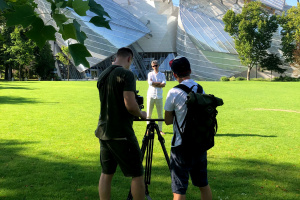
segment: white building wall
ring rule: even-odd
[[[139,40],[138,41],[138,46],[142,49],[136,49],[144,52],[176,52],[176,39],[178,11],[178,7],[174,6],[172,2],[165,1],[161,0],[113,0],[131,13],[142,22],[152,31],[147,35]]]

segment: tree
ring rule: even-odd
[[[67,66],[68,71],[68,75],[67,76],[69,82],[69,72],[70,62],[71,56],[69,50],[69,48],[65,46],[62,46],[61,48],[62,52],[57,53],[56,57],[57,56],[58,56],[57,59],[58,60],[64,64],[66,66]]]
[[[35,57],[35,62],[36,62],[32,67],[35,73],[43,79],[47,79],[52,71],[55,69],[55,61],[52,54],[51,47],[49,43],[46,43],[44,47],[40,50],[39,48],[35,48],[35,53],[34,51]]]
[[[76,41],[77,43],[69,45],[69,50],[76,66],[82,63],[85,67],[89,67],[89,64],[85,57],[91,57],[91,55],[84,45],[84,42],[87,37],[85,33],[81,30],[81,26],[76,19],[70,19],[65,16],[64,12],[72,9],[80,16],[85,16],[88,10],[94,13],[96,16],[91,17],[89,22],[99,27],[104,27],[110,29],[108,17],[109,19],[110,17],[107,12],[105,12],[102,6],[93,0],[47,0],[51,5],[51,13],[49,13],[52,17],[58,28],[57,31],[52,25],[48,25],[43,22],[38,13],[35,12],[35,8],[37,8],[37,4],[32,0],[22,0],[18,1],[14,0],[0,0],[0,15],[5,17],[7,26],[23,25],[23,28],[32,27],[26,34],[27,37],[35,42],[40,49],[45,45],[46,41],[55,40],[55,33],[60,33],[64,40],[72,39]],[[0,39],[4,39],[2,35],[0,35]]]
[[[260,64],[262,69],[265,69],[271,71],[271,75],[272,77],[272,72],[274,71],[282,74],[283,73],[287,70],[280,67],[281,66],[283,65],[282,59],[281,61],[280,57],[276,54],[268,54],[266,57],[261,60]]]
[[[247,80],[250,80],[250,72],[253,66],[257,65],[260,61],[268,56],[267,51],[271,46],[271,41],[273,34],[278,28],[278,23],[275,16],[270,14],[262,7],[261,2],[251,2],[245,4],[242,10],[242,14],[235,14],[232,10],[228,10],[226,14],[224,15],[223,20],[225,24],[225,30],[233,38],[235,45],[237,51],[242,64],[248,67]]]
[[[25,35],[28,30],[25,29],[20,26],[16,26],[10,34],[9,32],[10,38],[10,39],[7,44],[4,40],[4,42],[1,50],[3,50],[3,55],[5,55],[5,60],[4,61],[7,65],[12,67],[14,69],[18,69],[19,71],[19,80],[21,80],[23,76],[22,72],[25,66],[29,66],[33,64],[35,56],[34,55],[34,49],[37,45],[25,36]]]
[[[293,67],[300,69],[300,28],[299,24],[300,20],[300,3],[297,3],[297,7],[293,7],[289,9],[286,13],[284,11],[283,14],[279,17],[279,21],[281,28],[282,26],[281,34],[282,38],[281,39],[281,44],[282,48],[281,49],[286,62],[290,62]]]

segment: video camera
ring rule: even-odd
[[[142,110],[144,107],[143,102],[144,104],[143,97],[139,95],[138,96],[139,90],[136,90],[135,94],[135,98],[136,100],[140,110]]]

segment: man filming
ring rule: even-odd
[[[183,122],[187,112],[187,107],[185,103],[187,95],[184,91],[178,88],[173,88],[168,92],[165,104],[165,121],[166,125],[173,124],[173,129],[174,135],[172,141],[170,160],[170,165],[172,184],[173,200],[186,200],[186,191],[188,186],[189,176],[191,177],[193,185],[199,188],[201,193],[201,200],[212,200],[212,195],[210,187],[208,183],[207,174],[207,155],[206,150],[204,153],[194,152],[187,152],[183,149],[181,136],[178,130],[178,127],[175,123],[175,115],[180,128]],[[195,85],[192,91],[197,92],[197,84],[194,80],[190,79],[191,70],[189,61],[184,57],[176,57],[172,63],[171,68],[176,79],[180,84],[184,84],[190,88]]]
[[[132,126],[134,116],[146,119],[146,112],[140,110],[135,98],[136,84],[134,74],[128,70],[133,60],[133,53],[131,49],[124,47],[118,50],[115,61],[112,66],[109,67],[101,73],[97,84],[99,92],[101,112],[99,118],[98,126],[95,132],[100,142],[100,162],[102,167],[102,171],[99,182],[99,196],[101,200],[111,200],[111,184],[113,176],[116,171],[117,165],[119,165],[125,177],[132,177],[131,188],[132,197],[136,200],[144,200],[145,196],[145,187],[143,177],[142,155],[140,150],[139,145]]]

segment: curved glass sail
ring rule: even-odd
[[[129,46],[150,32],[150,30],[140,21],[130,13],[111,0],[94,0],[98,3],[102,5],[105,11],[111,16],[110,23],[111,30],[101,27],[97,27],[88,22],[95,14],[87,10],[87,16],[80,16],[75,13],[72,9],[68,9],[65,13],[67,17],[71,18],[75,18],[81,26],[81,30],[85,32],[88,38],[85,40],[85,44],[88,50],[89,50],[93,57],[87,59],[91,66],[93,66],[105,59],[116,53],[117,49],[121,47]],[[45,0],[37,0],[38,6],[38,10],[45,22],[46,22],[54,26],[56,25],[50,15],[51,11],[51,5]],[[56,34],[57,42],[59,46],[66,45],[71,41],[64,41],[60,34]]]

